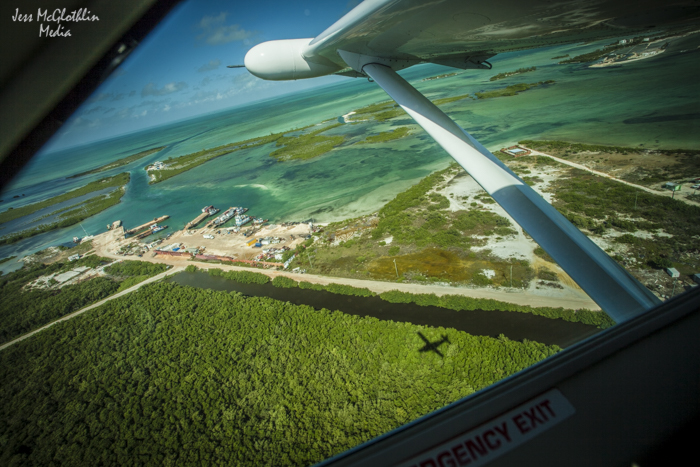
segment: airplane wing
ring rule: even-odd
[[[474,1],[451,0],[366,0],[311,41],[302,54],[309,60],[325,60],[346,68],[345,62],[337,55],[337,50],[387,59],[437,63],[462,68],[478,66],[489,57],[499,53],[616,37],[625,34],[641,34],[661,24],[667,26],[698,21],[699,7],[688,1],[674,1],[663,3],[653,0],[629,1],[590,0],[560,1],[538,0],[531,1],[513,0]]]
[[[263,43],[252,49],[246,57],[246,67],[254,74],[267,79],[296,79],[332,73],[347,73],[370,77],[445,149],[616,322],[624,321],[660,303],[654,295],[583,234],[483,146],[395,72],[421,62],[449,64],[463,68],[491,68],[486,59],[500,52],[638,33],[652,26],[652,20],[673,24],[698,18],[698,8],[685,1],[660,8],[655,2],[601,1],[554,2],[545,1],[523,2],[506,0],[487,2],[465,2],[457,0],[366,0],[315,38]]]

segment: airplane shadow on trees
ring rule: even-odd
[[[444,359],[444,355],[437,348],[444,343],[450,343],[447,335],[442,335],[442,340],[433,342],[431,342],[421,333],[419,332],[417,333],[420,337],[426,344],[418,351],[421,352],[425,352],[432,351]]]

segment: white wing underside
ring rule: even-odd
[[[499,53],[595,40],[647,32],[656,27],[696,22],[700,14],[700,6],[687,0],[660,2],[656,0],[575,0],[571,1],[529,0],[498,0],[480,1],[458,0],[366,0],[311,41],[303,54],[305,58],[323,63],[331,62],[342,67],[347,66],[337,54],[338,50],[381,58],[439,63],[455,66],[471,61],[479,61]]]

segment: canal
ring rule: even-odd
[[[250,296],[263,296],[300,305],[308,305],[318,309],[338,310],[350,314],[422,325],[452,328],[472,334],[496,337],[502,334],[512,340],[521,341],[525,339],[565,348],[600,331],[597,327],[589,325],[542,317],[527,313],[477,310],[469,311],[455,311],[439,307],[387,302],[378,297],[362,297],[341,295],[323,291],[295,288],[278,288],[269,283],[264,285],[239,283],[225,278],[212,276],[205,272],[197,271],[179,273],[166,280],[182,285],[229,292],[234,291]]]

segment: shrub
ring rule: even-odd
[[[285,288],[292,288],[300,286],[296,281],[292,279],[285,276],[277,276],[272,281],[272,285],[276,287]]]

